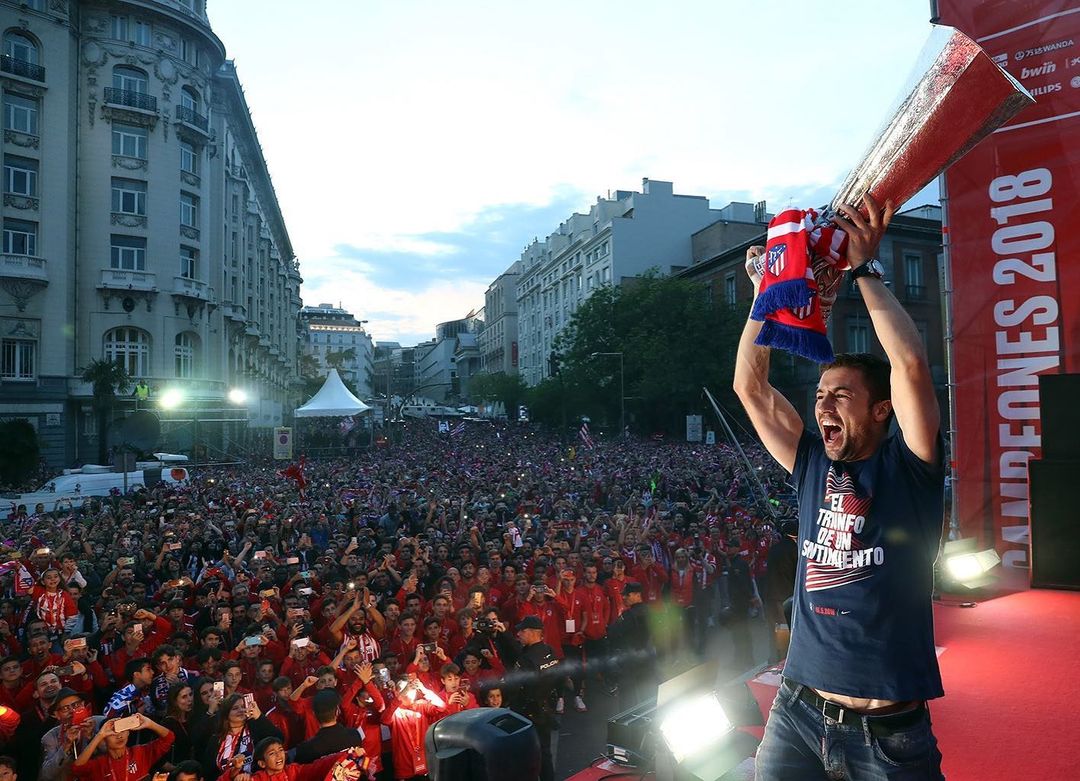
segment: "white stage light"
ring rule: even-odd
[[[681,762],[686,758],[692,756],[713,745],[722,737],[732,730],[732,725],[716,697],[713,691],[670,706],[660,722],[660,730],[671,753],[677,762]]]
[[[995,550],[989,549],[984,551],[946,555],[945,562],[945,567],[952,581],[970,587],[982,585],[988,572],[1000,563],[1001,559]]]
[[[158,402],[160,407],[167,410],[175,409],[183,402],[184,394],[179,388],[170,388],[163,391]]]

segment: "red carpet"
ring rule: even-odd
[[[944,649],[939,658],[946,696],[932,705],[934,727],[944,758],[944,771],[948,781],[990,781],[1024,779],[1043,781],[1068,781],[1080,778],[1080,764],[1075,751],[1080,742],[1080,721],[1075,707],[1080,698],[1080,592],[1029,590],[986,601],[971,609],[935,604],[936,644]]]

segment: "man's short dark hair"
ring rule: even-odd
[[[312,710],[316,718],[321,724],[330,722],[335,720],[337,716],[337,711],[341,704],[341,698],[335,689],[324,689],[317,692],[312,698]]]
[[[154,650],[151,657],[153,665],[156,669],[157,665],[164,656],[175,656],[179,654],[174,646],[167,644],[163,644]]]
[[[129,683],[133,683],[134,675],[142,671],[144,666],[149,666],[153,668],[151,659],[147,657],[140,657],[129,661],[125,664],[124,673],[125,680]]]
[[[203,778],[204,772],[200,763],[194,760],[183,760],[175,765],[168,777],[168,781],[176,781],[182,775],[193,775],[199,779]]]
[[[0,767],[6,767],[15,772],[17,771],[17,763],[15,759],[10,756],[4,755],[0,757]]]
[[[253,758],[255,762],[263,761],[268,750],[275,744],[281,744],[284,748],[284,743],[282,739],[278,737],[266,737],[259,741],[254,750],[253,754]]]
[[[221,659],[223,656],[223,651],[219,648],[202,648],[198,653],[196,658],[199,663],[204,663],[211,659]]]
[[[819,376],[828,370],[836,368],[855,368],[861,372],[867,384],[870,394],[872,404],[891,399],[890,381],[891,367],[887,361],[877,356],[867,353],[843,353],[835,355],[833,362],[821,365]]]

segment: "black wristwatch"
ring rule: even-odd
[[[884,280],[884,268],[879,259],[872,258],[852,270],[851,274],[853,282],[863,277],[872,277],[880,280]]]

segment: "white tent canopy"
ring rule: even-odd
[[[320,390],[303,406],[296,409],[293,415],[298,418],[313,417],[345,417],[363,413],[371,408],[350,392],[341,379],[336,369],[332,369]]]

